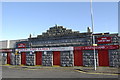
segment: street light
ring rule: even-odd
[[[91,16],[92,29],[92,37],[94,49],[94,70],[96,70],[96,59],[95,50],[95,46],[97,46],[95,43],[95,38],[93,34],[94,32],[94,26],[93,13],[92,4],[92,0],[90,2],[90,4]]]

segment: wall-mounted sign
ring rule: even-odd
[[[29,51],[27,52],[32,51],[66,51],[73,50],[73,47],[53,47],[51,48],[28,48],[20,49],[16,49],[16,51],[25,52],[26,52]]]
[[[27,45],[23,43],[19,43],[18,46],[18,48],[25,48],[26,46]]]
[[[12,52],[14,50],[10,49],[0,49],[0,52]]]
[[[38,51],[49,51],[49,48],[26,48],[22,49],[16,49],[17,51],[21,52],[25,52]]]
[[[50,48],[50,51],[68,51],[73,50],[73,47],[54,47]]]
[[[111,37],[99,37],[101,38],[97,38],[97,44],[106,44],[111,43]]]
[[[94,48],[95,47],[95,49],[99,50],[102,49],[119,49],[119,45],[104,45],[102,46],[86,46],[74,47],[74,50],[93,50]]]

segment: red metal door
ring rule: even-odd
[[[100,66],[109,66],[109,59],[108,50],[99,50],[98,53],[99,65]]]
[[[25,52],[21,52],[21,64],[25,65],[26,63],[26,53]]]
[[[60,65],[60,51],[54,51],[53,54],[53,65]]]
[[[81,50],[75,50],[74,53],[74,66],[83,66],[83,54]]]
[[[36,52],[36,65],[41,65],[42,63],[42,52]]]
[[[10,64],[10,54],[12,53],[7,53],[7,64]]]

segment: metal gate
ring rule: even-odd
[[[7,64],[10,64],[11,60],[10,57],[11,53],[7,53]]]
[[[60,51],[53,51],[53,65],[60,65]]]
[[[42,52],[36,52],[36,65],[42,65]]]
[[[26,52],[21,52],[21,64],[26,65]]]
[[[81,50],[75,50],[74,53],[74,66],[83,66],[83,54]]]
[[[108,50],[98,50],[98,54],[99,62],[99,66],[109,66],[109,59]]]

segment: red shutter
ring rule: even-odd
[[[54,51],[53,54],[53,65],[60,65],[60,51]]]
[[[83,66],[83,54],[81,50],[75,50],[74,53],[74,66]]]
[[[109,59],[108,50],[99,50],[98,53],[99,65],[100,66],[109,66]]]
[[[25,65],[26,63],[26,53],[25,52],[21,52],[21,64]]]
[[[7,64],[10,64],[10,54],[12,53],[7,53]]]
[[[36,65],[41,65],[42,63],[42,52],[36,52]]]

